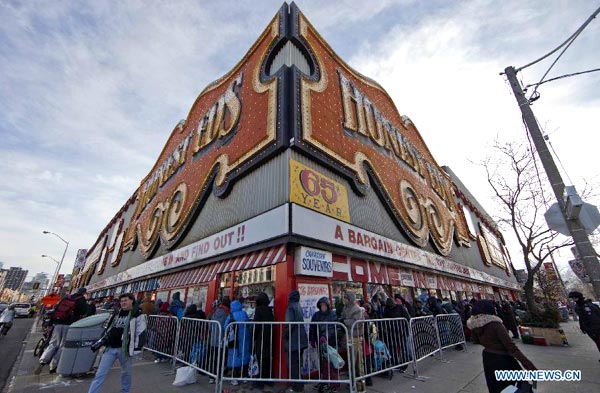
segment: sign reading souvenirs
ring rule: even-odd
[[[344,221],[350,222],[347,190],[345,186],[298,162],[290,158],[290,201],[304,206],[314,210]]]
[[[298,247],[295,262],[295,274],[300,275],[306,275],[324,277],[332,277],[333,271],[332,253],[326,251],[305,247]]]
[[[297,145],[311,154],[319,156],[321,161],[353,178],[357,189],[366,190],[370,173],[375,189],[382,198],[398,224],[417,245],[424,246],[431,238],[436,249],[443,255],[449,255],[454,237],[460,245],[469,245],[468,230],[459,218],[450,179],[436,163],[415,126],[408,118],[399,114],[391,99],[382,87],[348,67],[329,47],[300,13],[298,32],[302,41],[307,43],[314,58],[316,71],[313,75],[301,77],[301,102],[302,124],[295,137]]]
[[[158,247],[159,241],[168,249],[172,248],[181,238],[201,208],[214,183],[216,195],[225,196],[233,181],[250,168],[256,165],[277,147],[276,103],[278,86],[276,78],[262,79],[261,66],[267,52],[280,34],[279,13],[242,60],[226,75],[206,88],[198,97],[185,120],[181,121],[172,132],[154,167],[141,183],[137,193],[137,207],[125,232],[123,242],[125,251],[131,250],[139,245],[142,255],[148,259]]]

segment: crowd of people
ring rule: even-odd
[[[303,392],[306,378],[303,362],[307,348],[318,353],[318,375],[309,377],[322,382],[317,385],[318,393],[335,393],[339,388],[339,364],[333,365],[332,352],[346,359],[353,358],[354,376],[371,376],[374,370],[388,370],[383,375],[392,378],[394,369],[403,373],[412,355],[408,343],[410,332],[399,332],[399,325],[381,323],[386,320],[397,321],[432,315],[459,314],[466,340],[483,346],[483,367],[489,392],[500,392],[512,381],[497,381],[494,374],[496,370],[536,369],[535,365],[514,344],[513,339],[519,338],[518,321],[527,310],[522,302],[497,302],[489,300],[452,301],[447,298],[439,299],[434,296],[409,302],[400,293],[390,297],[377,293],[368,301],[357,299],[354,292],[346,290],[334,307],[326,296],[318,300],[310,325],[305,324],[305,315],[300,304],[300,293],[295,289],[289,295],[281,337],[281,358],[286,361],[291,381],[288,392]],[[179,292],[175,292],[168,301],[154,300],[149,296],[137,300],[132,294],[123,294],[117,299],[104,303],[102,309],[113,311],[100,344],[105,348],[89,392],[98,393],[110,369],[117,359],[121,367],[121,390],[128,393],[131,388],[131,357],[138,353],[149,339],[156,349],[164,341],[165,349],[155,353],[157,363],[166,360],[174,338],[167,334],[169,318],[160,319],[150,327],[148,317],[153,315],[215,321],[209,325],[212,330],[219,324],[221,332],[233,331],[233,338],[221,335],[216,330],[203,333],[203,347],[195,356],[195,362],[213,375],[217,375],[219,368],[218,357],[205,354],[222,352],[231,382],[234,386],[243,381],[251,380],[255,389],[263,390],[274,376],[274,325],[268,323],[275,321],[270,299],[264,292],[256,296],[252,324],[243,324],[251,319],[244,309],[242,299],[232,300],[226,297],[214,302],[208,315],[204,313],[202,304],[184,305]],[[50,373],[55,373],[68,327],[74,322],[97,312],[94,301],[87,302],[85,288],[81,288],[73,294],[62,299],[50,313],[54,327],[50,344],[41,356],[36,375],[48,364]],[[576,291],[569,294],[582,331],[590,336],[600,351],[600,309]],[[357,378],[357,391],[363,391],[374,382],[369,377]],[[2,322],[10,318],[8,309],[0,318]],[[362,328],[356,329],[356,321],[365,321]],[[351,358],[344,348],[350,348],[354,352]],[[389,354],[381,358],[376,354],[382,351]],[[382,359],[392,365],[391,369],[382,363]],[[463,350],[462,345],[456,345],[456,350]],[[236,321],[233,329],[226,328]],[[440,337],[444,333],[440,325]],[[347,329],[340,329],[342,323]]]

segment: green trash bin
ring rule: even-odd
[[[88,317],[71,324],[67,333],[57,369],[57,373],[63,376],[77,375],[84,374],[92,370],[97,354],[91,350],[90,346],[100,338],[104,330],[104,324],[111,314],[99,314]]]

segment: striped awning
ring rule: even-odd
[[[214,280],[217,274],[226,272],[243,270],[273,265],[286,260],[286,245],[279,245],[281,246],[272,247],[239,256],[208,265],[197,268],[166,275],[160,278],[159,285],[160,289],[165,289],[183,287],[193,284],[207,283]]]

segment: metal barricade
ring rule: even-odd
[[[461,318],[459,314],[453,313],[455,314],[440,314],[435,317],[436,325],[439,333],[440,345],[440,350],[453,346],[460,345],[466,345],[466,340],[464,335],[464,331]]]
[[[438,351],[440,354],[440,361],[441,359],[441,349],[439,335],[437,328],[436,322],[433,316],[423,316],[410,319],[410,331],[412,336],[413,362],[413,374],[415,378],[420,378],[418,371],[418,362],[429,356],[433,355]]]
[[[302,385],[311,383],[332,385],[347,384],[351,393],[355,391],[353,384],[351,345],[352,339],[348,339],[348,329],[340,322],[236,322],[227,325],[223,335],[226,351],[222,358],[221,376],[218,380],[218,392],[223,392],[223,383],[252,382],[260,388],[263,384],[286,382],[296,386],[298,391]],[[348,360],[344,361],[344,354]],[[343,370],[348,369],[347,373]]]
[[[355,322],[351,329],[352,337],[364,337],[360,359],[353,359],[354,362],[359,361],[359,371],[361,363],[365,372],[361,373],[355,372],[354,378],[356,382],[361,382],[373,376],[384,373],[393,373],[394,369],[405,367],[412,363],[413,359],[412,339],[408,321],[404,318],[394,318],[390,319],[382,319],[360,320]]]
[[[218,321],[205,320],[188,318],[182,318],[179,322],[179,335],[176,344],[175,357],[176,362],[182,363],[192,367],[214,379],[218,379],[221,362],[221,357],[223,350],[222,328]]]
[[[158,358],[172,358],[172,367],[175,367],[175,351],[178,340],[179,326],[179,321],[176,317],[155,315],[148,316],[148,323],[147,328],[148,336],[146,344],[143,349],[148,350],[157,354]]]

